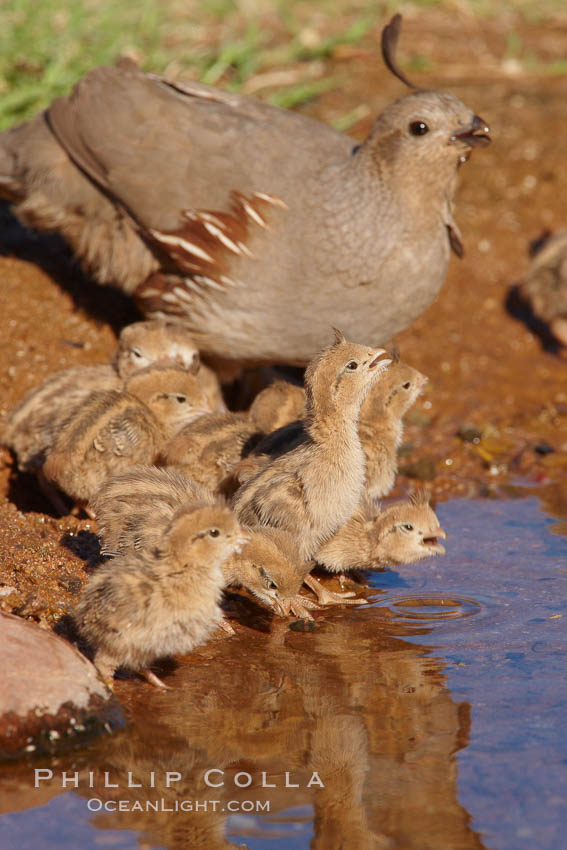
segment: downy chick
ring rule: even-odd
[[[309,603],[310,599],[300,595],[300,590],[306,575],[312,567],[311,562],[302,561],[298,545],[292,535],[278,528],[262,527],[244,528],[251,538],[242,551],[231,556],[223,567],[227,586],[243,586],[262,604],[271,609],[281,616],[288,616],[291,610],[298,616],[311,617],[306,609],[320,607]]]
[[[120,475],[107,479],[92,503],[98,522],[102,554],[113,556],[152,550],[158,546],[165,528],[179,509],[198,503],[221,506],[218,498],[176,469],[140,466]],[[245,529],[251,540],[239,555],[234,555],[223,564],[225,586],[242,586],[263,604],[282,615],[287,615],[309,567],[303,569],[296,542],[286,532],[269,528]],[[305,600],[301,597],[298,604]]]
[[[118,347],[112,363],[90,366],[79,366],[56,373],[39,386],[32,389],[8,415],[1,440],[17,455],[19,471],[34,472],[41,468],[49,451],[53,448],[63,422],[83,405],[94,392],[122,389],[124,380],[136,371],[160,361],[172,360],[191,372],[198,372],[202,384],[198,351],[190,335],[182,326],[161,320],[134,323],[124,328],[119,336]],[[208,392],[205,385],[205,394],[216,404],[214,392]]]
[[[268,434],[300,418],[303,414],[305,403],[305,391],[302,387],[285,380],[277,380],[259,392],[249,409],[249,418],[257,427],[258,431],[264,434]]]
[[[554,234],[546,234],[538,242],[532,251],[533,260],[530,269],[517,288],[518,293],[523,301],[527,302],[536,318],[547,325],[555,338],[567,348],[567,231],[559,231]]]
[[[396,358],[380,382],[372,388],[362,405],[358,428],[359,435],[366,457],[366,491],[371,499],[378,499],[388,494],[394,485],[397,468],[397,451],[401,443],[403,432],[403,417],[414,403],[425,385],[428,379],[415,369],[401,362]]]
[[[368,392],[392,361],[379,359],[385,351],[349,342],[337,331],[335,344],[326,349],[310,363],[305,374],[306,396],[305,439],[298,447],[274,459],[245,483],[235,495],[234,508],[241,522],[246,526],[265,525],[283,528],[293,534],[299,542],[301,558],[307,560],[313,557],[327,538],[349,519],[362,497],[365,479],[365,457],[358,435],[357,427],[360,408]],[[319,594],[321,586],[310,575],[305,581]]]
[[[386,495],[393,486],[397,469],[397,452],[403,436],[403,417],[415,401],[427,382],[427,378],[410,366],[401,362],[396,352],[393,362],[382,379],[372,387],[361,408],[358,426],[358,433],[366,456],[366,489],[371,498],[377,499]],[[270,458],[286,453],[305,440],[305,425],[298,419],[263,437],[248,456],[237,467],[235,475],[241,484],[266,465]]]
[[[199,351],[193,338],[186,327],[178,323],[161,319],[156,319],[132,324],[124,329],[121,334],[121,345],[116,357],[117,370],[122,374],[121,360],[127,360],[133,367],[127,374],[161,360],[170,360],[195,375],[202,386],[210,409],[219,412],[224,412],[226,409],[219,381],[214,371],[200,361]]]
[[[392,503],[383,510],[366,495],[348,522],[323,544],[316,556],[317,562],[334,574],[356,569],[379,570],[388,567],[413,563],[438,554],[445,554],[445,549],[438,539],[445,539],[446,535],[429,503],[429,498],[422,490],[410,494],[409,500]]]
[[[221,565],[245,540],[234,514],[226,507],[204,506],[181,509],[169,525],[157,550],[125,555],[102,567],[88,580],[77,610],[76,619],[80,633],[96,650],[94,662],[104,679],[111,678],[118,666],[139,671],[154,685],[166,687],[160,679],[147,668],[157,658],[187,653],[206,640],[221,620],[220,602],[224,580]]]
[[[106,556],[116,556],[131,551],[150,550],[159,545],[164,526],[168,524],[179,509],[195,503],[218,505],[219,501],[214,495],[176,469],[142,465],[131,468],[126,472],[108,477],[90,503],[97,518],[98,532],[101,542],[101,553]]]
[[[160,462],[167,466],[176,466],[198,483],[213,491],[217,491],[250,446],[254,445],[261,436],[256,425],[243,413],[232,413],[220,414],[214,413],[203,417],[179,431],[164,447],[160,457]]]
[[[63,426],[53,450],[49,455],[43,469],[46,479],[60,488],[78,503],[89,503],[109,475],[117,474],[139,464],[152,464],[162,446],[177,430],[204,413],[207,409],[203,391],[196,378],[184,370],[172,366],[154,365],[135,373],[126,381],[124,391],[112,391],[94,394],[76,415],[72,416]]]

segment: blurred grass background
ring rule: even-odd
[[[567,58],[546,62],[526,49],[521,33],[524,26],[537,26],[566,15],[567,0],[416,0],[404,3],[357,0],[38,0],[0,0],[0,129],[30,117],[49,104],[53,98],[69,91],[76,80],[95,65],[112,63],[122,56],[134,58],[144,69],[178,75],[254,94],[282,106],[292,107],[340,84],[327,66],[327,59],[346,58],[366,41],[377,52],[380,27],[390,14],[398,10],[409,16],[424,15],[434,6],[459,16],[500,17],[506,32],[506,58],[516,68],[524,66],[541,73],[567,73]],[[347,128],[358,116],[344,115],[335,122],[340,128]],[[426,67],[431,61],[414,56],[413,67]]]

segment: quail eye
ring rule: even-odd
[[[354,371],[358,368],[358,364],[359,365],[357,361],[351,360],[353,361],[349,361],[346,365],[346,369],[350,371]]]
[[[414,528],[412,524],[406,523],[402,526],[405,531],[411,532],[413,529]]]
[[[181,394],[177,394],[176,397],[177,402],[181,404],[186,403],[187,399],[186,396],[185,396]]]
[[[406,382],[402,385],[403,389],[407,390],[409,389],[411,385],[409,381],[407,382]]]
[[[209,535],[214,538],[215,538],[219,537],[220,533],[219,529],[215,528],[213,528],[209,530]]]
[[[421,121],[415,121],[410,123],[409,128],[410,133],[415,136],[422,136],[429,132],[429,127],[425,122]]]

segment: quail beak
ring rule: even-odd
[[[488,134],[490,128],[483,119],[475,115],[470,126],[464,129],[453,133],[450,138],[450,143],[462,142],[471,148],[487,146],[491,143],[491,139]]]
[[[445,548],[442,544],[438,542],[438,538],[446,539],[446,534],[439,526],[432,534],[422,538],[422,544],[433,554],[445,555],[446,551]]]

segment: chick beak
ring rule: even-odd
[[[437,538],[446,539],[446,534],[439,526],[432,534],[422,538],[422,544],[428,548],[433,553],[443,555],[446,553],[445,547],[440,543],[439,543]]]
[[[370,361],[368,365],[368,369],[371,370],[377,368],[377,375],[386,369],[393,361],[390,359],[385,359],[381,360],[382,355],[387,352],[383,349],[377,349],[374,358]]]
[[[475,114],[470,125],[464,129],[453,133],[450,137],[450,142],[454,143],[458,141],[463,142],[470,147],[480,147],[490,145],[491,139],[488,134],[490,129],[484,120]]]

